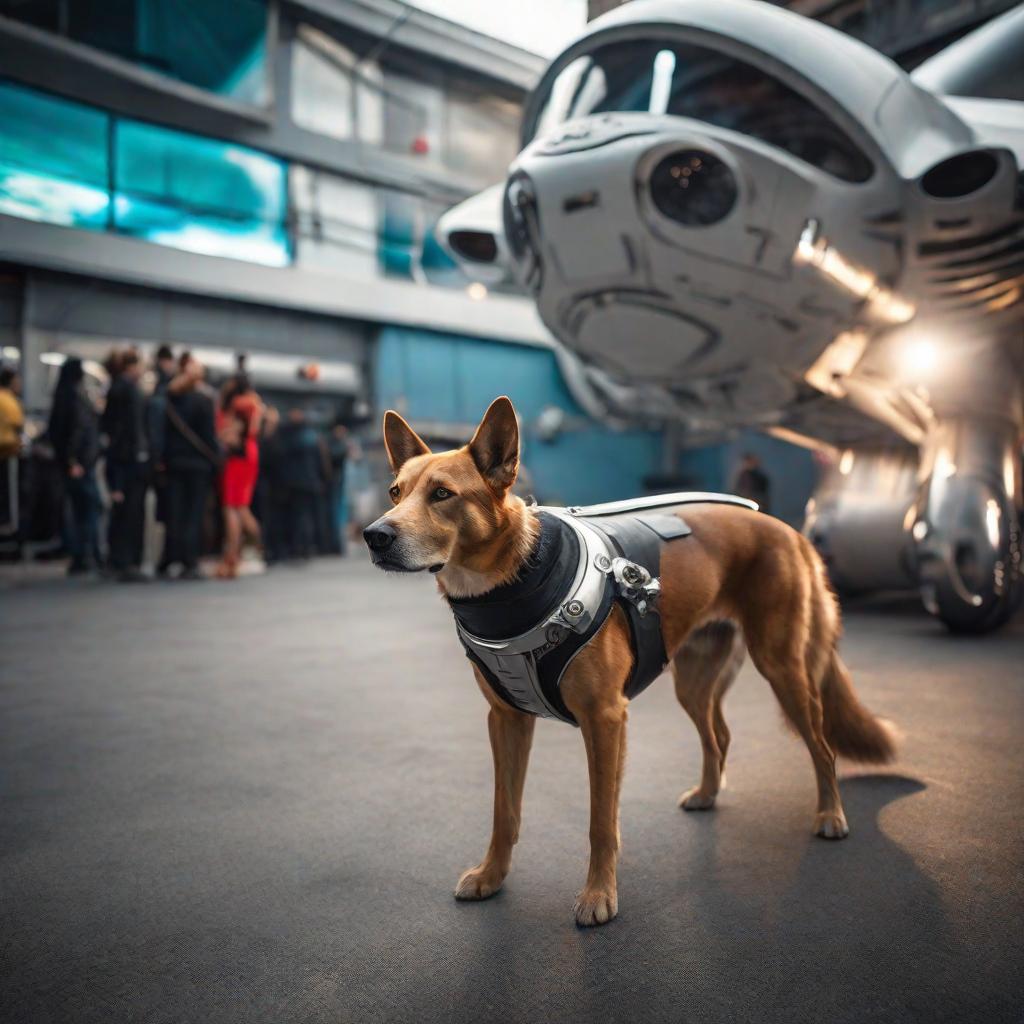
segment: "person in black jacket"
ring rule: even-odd
[[[166,484],[164,460],[164,448],[165,444],[167,391],[170,382],[176,374],[177,363],[169,346],[161,345],[157,351],[154,364],[155,384],[146,406],[146,431],[149,447],[152,482],[156,498],[156,520],[160,523],[166,523]],[[158,568],[158,575],[166,571],[166,566],[160,564]]]
[[[84,387],[84,369],[81,360],[76,357],[68,357],[62,365],[53,399],[48,429],[48,435],[54,450],[55,458],[64,480],[67,505],[65,513],[65,542],[72,558],[67,572],[72,575],[96,570],[100,561],[98,526],[101,505],[95,472],[95,465],[99,455],[99,436],[98,415]]]
[[[285,493],[286,509],[285,513],[286,529],[285,548],[287,557],[305,560],[315,553],[317,500],[324,493],[325,471],[325,455],[322,442],[316,429],[308,420],[304,408],[296,407],[289,410],[285,423],[281,429],[281,480]]]
[[[181,579],[202,579],[198,564],[201,548],[205,507],[214,470],[219,463],[219,448],[215,430],[214,401],[203,383],[204,367],[187,352],[181,356],[179,373],[167,388],[167,417],[163,457],[167,475],[167,509],[165,549],[160,565],[168,567],[178,562],[182,567]]]
[[[121,582],[138,582],[148,579],[141,573],[145,522],[145,498],[149,475],[147,441],[144,423],[145,415],[145,400],[139,385],[143,365],[137,350],[130,349],[120,354],[117,373],[108,392],[107,402],[100,424],[108,439],[106,458],[106,478],[112,504],[109,520],[108,547],[111,568]]]

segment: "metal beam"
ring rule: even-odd
[[[0,216],[0,260],[18,265],[48,269],[155,288],[343,317],[361,321],[402,325],[552,348],[552,338],[541,322],[532,301],[515,296],[493,295],[482,301],[472,299],[465,291],[384,278],[360,278],[305,270],[298,267],[274,268],[226,258],[196,254],[133,239]]]

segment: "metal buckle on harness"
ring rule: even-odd
[[[641,617],[645,616],[653,607],[661,591],[660,580],[651,576],[647,569],[623,557],[618,557],[610,560],[605,556],[599,556],[595,563],[599,569],[613,577],[618,596],[632,604]]]

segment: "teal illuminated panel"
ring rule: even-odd
[[[418,207],[416,198],[406,194],[394,192],[385,192],[383,197],[381,227],[378,242],[378,256],[382,270],[387,276],[414,277],[416,265]]]
[[[267,5],[266,0],[148,0],[136,0],[132,5],[134,16],[133,31],[134,59],[156,70],[197,86],[247,103],[262,104],[268,100],[266,49]],[[110,24],[105,5],[98,5],[97,26]],[[114,49],[119,40],[105,48]]]
[[[51,223],[98,230],[106,228],[109,208],[108,183],[108,139],[109,117],[100,111],[0,81],[0,213]]]
[[[269,99],[267,49],[268,0],[73,0],[0,0],[1,15],[108,53],[146,69],[244,103],[264,106]]]
[[[275,266],[287,265],[291,257],[286,221],[286,165],[279,160],[249,148],[136,122],[119,121],[116,127],[115,154],[116,158],[115,229],[120,233],[188,251],[233,258]]]

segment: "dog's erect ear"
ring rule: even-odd
[[[419,455],[430,454],[430,449],[416,433],[398,413],[392,410],[387,410],[384,417],[383,428],[386,449],[392,470],[396,475],[407,460]]]
[[[469,444],[468,448],[477,468],[486,481],[497,491],[502,492],[508,489],[514,482],[518,471],[520,446],[519,431],[515,410],[507,396],[501,396],[492,402]]]

